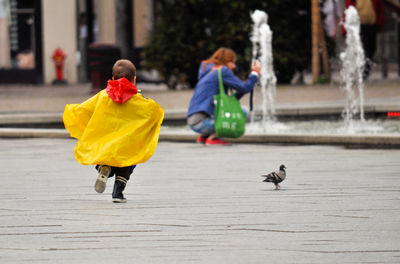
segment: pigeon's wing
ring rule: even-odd
[[[282,182],[286,177],[286,172],[284,171],[280,171],[277,173],[279,177],[281,180]]]
[[[273,172],[267,175],[261,175],[267,179],[263,180],[266,182],[274,182],[272,183],[276,184],[282,181],[282,178],[277,174],[280,172]]]

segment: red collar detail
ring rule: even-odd
[[[117,80],[108,80],[108,84],[106,88],[107,93],[113,101],[119,104],[123,104],[124,103],[128,100],[134,95],[138,93],[138,91],[136,87],[124,77]]]

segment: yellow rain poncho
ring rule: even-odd
[[[98,164],[119,167],[124,167],[138,164],[147,161],[153,154],[156,148],[158,142],[160,127],[163,119],[164,113],[163,109],[154,101],[150,99],[145,99],[141,94],[137,94],[137,88],[124,78],[114,81],[109,81],[107,89],[100,92],[86,101],[80,104],[72,104],[66,105],[63,117],[65,127],[69,132],[71,136],[78,139],[74,152],[75,158],[80,164],[87,165],[91,165]]]

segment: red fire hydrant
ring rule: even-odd
[[[66,55],[62,49],[61,48],[57,48],[54,52],[52,57],[55,65],[56,71],[56,78],[53,82],[53,84],[65,84],[66,82],[66,81],[63,76],[64,61],[66,56]]]

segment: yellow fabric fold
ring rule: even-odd
[[[79,104],[70,104],[66,105],[63,116],[63,121],[66,128],[71,136],[78,139],[74,152],[75,158],[80,164],[87,165],[99,164],[120,167],[130,166],[145,162],[154,154],[158,141],[160,128],[164,115],[164,111],[156,102],[151,99],[146,99],[140,94],[133,95],[128,101],[123,104],[117,104],[108,96],[105,89],[83,103]]]

